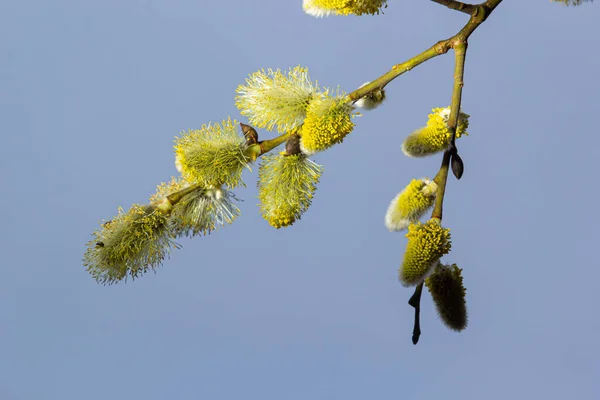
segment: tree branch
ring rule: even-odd
[[[450,144],[450,148],[444,152],[441,166],[434,180],[438,186],[434,208],[431,215],[432,218],[442,219],[443,211],[443,203],[451,155],[455,150],[455,138],[462,97],[462,89],[464,85],[464,69],[467,46],[467,42],[460,42],[455,44],[455,62],[454,83],[450,109],[450,114],[448,122],[448,127],[452,134]]]
[[[274,138],[259,142],[261,153],[260,151],[260,155],[264,154],[270,151],[284,142],[290,137],[293,132],[286,132]]]
[[[434,208],[430,217],[442,220],[443,210],[443,203],[451,157],[456,150],[454,142],[457,128],[462,96],[462,89],[464,85],[464,69],[467,46],[466,38],[464,41],[458,41],[454,43],[455,60],[454,81],[448,124],[451,134],[450,148],[444,152],[442,162],[439,170],[434,179],[438,187],[436,193]],[[419,315],[420,311],[420,301],[423,282],[416,288],[415,292],[408,303],[415,308],[415,322],[412,339],[414,345],[418,342],[420,331]]]
[[[394,79],[417,66],[430,59],[446,53],[452,48],[460,44],[466,43],[468,38],[503,0],[488,0],[478,5],[470,5],[451,0],[431,0],[442,4],[451,3],[468,11],[471,17],[464,27],[456,34],[448,39],[440,41],[421,53],[402,63],[394,65],[391,70],[370,83],[354,91],[347,95],[348,100],[353,102],[363,97],[373,91],[384,87]],[[267,153],[271,150],[287,140],[291,133],[290,131],[275,138],[260,142],[260,152],[257,156]]]
[[[347,95],[349,101],[356,101],[371,92],[377,89],[383,88],[394,79],[417,66],[430,59],[448,52],[457,43],[466,43],[469,37],[487,18],[503,0],[488,0],[478,5],[473,5],[471,17],[464,27],[456,34],[450,38],[438,42],[425,51],[402,63],[394,65],[392,69],[367,85],[361,87]]]

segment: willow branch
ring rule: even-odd
[[[483,3],[478,5],[471,5],[465,4],[461,10],[467,10],[471,17],[464,27],[456,34],[448,39],[440,41],[421,53],[402,63],[394,65],[391,70],[381,76],[370,83],[352,92],[347,95],[348,100],[353,102],[363,97],[374,90],[382,88],[397,77],[419,65],[435,57],[446,53],[451,49],[461,44],[466,44],[468,37],[476,30],[479,25],[485,21],[490,14],[503,0],[488,0]],[[267,153],[287,140],[292,132],[287,132],[275,138],[260,142],[260,155]],[[441,3],[464,4],[455,1],[437,0],[432,0]]]
[[[176,192],[172,193],[167,196],[167,199],[173,207],[175,205],[182,199],[187,195],[200,188],[202,188],[206,186],[203,184],[195,184]]]
[[[474,5],[462,3],[463,2],[452,0],[430,0],[432,1],[439,4],[443,5],[451,9],[455,10],[471,15],[476,6]]]
[[[442,220],[443,210],[443,203],[451,157],[456,150],[454,144],[460,109],[462,96],[462,89],[464,85],[464,69],[467,46],[467,42],[465,38],[463,41],[458,41],[454,43],[455,60],[454,80],[448,125],[451,135],[450,148],[444,152],[442,162],[439,170],[434,179],[438,187],[435,200],[434,208],[431,215],[431,218]],[[417,343],[421,332],[420,327],[419,315],[420,311],[420,302],[423,282],[416,288],[415,292],[408,303],[415,308],[415,319],[413,331],[413,344]]]
[[[441,220],[443,212],[443,203],[447,179],[451,155],[450,151],[445,151],[443,157],[441,165],[439,170],[434,179],[434,181],[437,185],[436,197],[433,210],[430,218],[435,218]]]
[[[456,7],[461,11],[468,13],[471,17],[464,27],[456,34],[448,39],[440,41],[421,53],[402,63],[394,65],[391,70],[370,83],[354,91],[347,95],[348,101],[355,101],[374,90],[385,87],[392,80],[426,61],[439,55],[447,53],[450,49],[464,45],[466,49],[467,39],[477,28],[503,0],[488,0],[481,4],[477,5],[470,5],[450,0],[431,0],[446,5],[451,8]],[[259,149],[252,148],[248,155],[254,160],[259,156],[267,153],[286,141],[293,132],[286,132],[272,139],[266,140],[258,143]],[[446,180],[447,174],[447,165],[445,171],[445,175],[442,167],[436,178],[436,183]],[[443,164],[449,165],[449,156],[447,161],[445,155]],[[454,127],[456,124],[457,118],[457,114],[454,121]],[[451,142],[454,143],[454,135]],[[464,67],[464,56],[463,58],[463,69]],[[452,114],[449,119],[452,121]]]
[[[464,69],[467,46],[467,41],[455,43],[455,62],[454,81],[452,97],[450,108],[450,114],[448,122],[449,129],[452,135],[450,149],[445,151],[440,169],[434,180],[438,187],[436,194],[436,198],[431,217],[442,220],[443,210],[443,204],[451,155],[455,150],[454,146],[456,131],[460,109],[462,96],[462,89],[464,85]]]
[[[394,79],[417,66],[430,59],[446,53],[458,43],[466,43],[469,37],[487,18],[503,0],[488,0],[478,5],[472,5],[471,17],[464,27],[456,34],[448,39],[440,41],[421,53],[402,63],[394,65],[391,70],[381,76],[368,84],[354,91],[347,95],[349,101],[355,101],[363,97],[374,90],[383,88]]]
[[[287,132],[283,134],[282,134],[277,137],[263,141],[259,143],[261,152],[260,153],[261,155],[266,153],[270,151],[286,141],[291,135],[294,132]]]

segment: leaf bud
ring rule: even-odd
[[[462,160],[458,153],[454,153],[452,156],[451,161],[451,168],[453,173],[457,180],[460,180],[463,174],[464,170],[464,165]]]
[[[298,134],[294,133],[288,139],[286,143],[285,149],[286,151],[285,155],[287,156],[299,154],[301,153],[300,144],[300,137]]]
[[[243,133],[246,139],[246,144],[249,146],[257,143],[258,141],[258,134],[256,130],[251,126],[240,122],[240,126]]]

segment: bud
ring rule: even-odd
[[[257,132],[252,126],[241,123],[240,122],[241,129],[246,139],[246,144],[249,146],[258,143],[258,134]]]
[[[465,297],[466,290],[463,284],[462,270],[455,264],[448,266],[438,263],[433,273],[425,280],[425,284],[430,292],[436,307],[439,316],[443,323],[450,329],[457,331],[461,331],[467,327],[468,317]]]
[[[298,134],[294,133],[295,134],[291,134],[286,143],[285,149],[286,151],[285,153],[287,156],[299,154],[301,153],[300,142],[300,137]]]
[[[458,153],[453,153],[452,156],[451,161],[451,165],[452,171],[457,180],[460,180],[463,174],[464,170],[464,165],[462,160]]]

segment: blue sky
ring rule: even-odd
[[[355,131],[341,145],[314,157],[326,169],[310,211],[292,228],[275,230],[262,220],[256,206],[255,172],[244,175],[248,188],[236,191],[243,217],[208,237],[179,240],[183,247],[157,270],[133,282],[106,287],[96,284],[81,264],[85,244],[100,220],[112,217],[119,207],[146,201],[158,183],[176,174],[172,146],[178,132],[230,116],[243,121],[234,105],[235,88],[256,69],[306,65],[318,83],[350,91],[460,29],[467,17],[425,0],[390,1],[384,16],[314,19],[301,12],[301,1],[270,0],[211,2],[185,0],[25,1],[0,1],[0,178],[4,188],[0,206],[5,213],[0,229],[2,255],[0,289],[0,399],[4,400],[57,399],[376,399],[399,398],[414,399],[599,398],[600,345],[597,339],[599,294],[597,202],[599,78],[600,9],[596,3],[570,9],[544,0],[503,3],[469,40],[462,108],[471,115],[470,136],[458,142],[466,170],[462,181],[450,180],[445,201],[444,225],[452,229],[453,249],[445,260],[463,267],[471,323],[460,335],[440,324],[428,294],[424,293],[421,313],[423,336],[416,347],[411,342],[413,311],[406,303],[413,291],[402,287],[396,277],[406,238],[387,231],[382,222],[388,203],[412,178],[435,175],[441,158],[408,159],[399,151],[404,136],[424,124],[430,109],[450,103],[453,61],[451,54],[431,60],[389,84],[385,104],[357,119]]]

